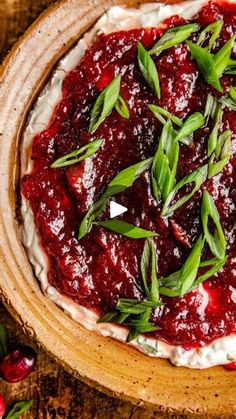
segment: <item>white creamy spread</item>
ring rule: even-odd
[[[108,34],[115,31],[146,27],[154,27],[160,25],[163,20],[173,15],[179,15],[188,19],[195,15],[207,0],[194,0],[174,5],[167,5],[155,3],[145,4],[136,9],[131,9],[115,6],[108,10],[95,25],[60,62],[50,81],[44,89],[30,114],[24,134],[21,152],[22,176],[31,172],[33,163],[31,159],[31,144],[35,135],[46,128],[53,114],[55,106],[61,99],[61,86],[65,75],[77,66],[85,51],[92,43],[98,33]],[[98,315],[93,311],[77,304],[57,291],[54,287],[49,284],[47,276],[48,264],[47,257],[42,248],[35,226],[33,214],[26,199],[22,195],[22,204],[21,208],[23,221],[22,226],[22,240],[35,273],[40,282],[44,293],[76,321],[88,329],[96,332],[104,336],[110,336],[125,343],[128,332],[128,328],[109,323],[97,324]],[[174,365],[192,368],[206,368],[217,365],[221,365],[236,361],[236,333],[228,336],[217,339],[213,342],[200,348],[187,350],[180,346],[170,345],[160,340],[141,335],[129,344],[149,355],[155,357],[168,358]],[[208,303],[208,295],[201,284],[198,289],[202,295],[202,307]]]

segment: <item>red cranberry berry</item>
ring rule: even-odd
[[[228,370],[236,370],[236,362],[232,362],[232,363],[225,365],[224,366],[225,369]]]
[[[31,348],[26,346],[19,346],[9,351],[6,355],[1,358],[0,363],[0,374],[6,381],[11,383],[15,383],[24,379],[30,374],[33,369],[36,362],[36,355],[35,351]]]
[[[0,394],[0,419],[2,419],[5,413],[6,409],[5,400],[2,394]]]

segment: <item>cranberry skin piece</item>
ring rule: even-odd
[[[6,409],[5,399],[4,398],[2,394],[0,394],[0,419],[2,419],[5,413]]]
[[[225,369],[228,370],[233,371],[231,370],[236,370],[236,362],[232,362],[232,363],[225,365],[224,366]]]
[[[4,380],[10,383],[15,383],[20,381],[26,378],[32,371],[36,362],[37,357],[35,352],[32,348],[25,346],[21,346],[14,348],[1,358],[0,363],[0,374]]]

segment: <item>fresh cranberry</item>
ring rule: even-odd
[[[0,419],[2,419],[5,413],[6,409],[5,400],[2,394],[0,394]]]
[[[228,370],[236,370],[236,362],[232,362],[232,363],[225,365],[224,366],[225,369]]]
[[[33,369],[36,362],[36,355],[35,351],[31,348],[26,346],[20,346],[9,351],[6,355],[1,358],[0,363],[0,374],[7,382],[14,383],[22,380],[30,374]]]

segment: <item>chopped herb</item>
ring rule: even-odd
[[[141,228],[121,220],[105,220],[107,221],[102,221],[94,222],[93,224],[103,227],[122,235],[133,239],[139,239],[148,237],[152,237],[157,235],[157,233],[152,231]]]
[[[196,113],[191,114],[184,122],[177,134],[176,139],[176,141],[179,141],[187,145],[189,145],[191,141],[191,134],[198,129],[203,126],[205,122],[204,118],[202,114],[198,112],[194,112]]]
[[[146,170],[148,170],[152,163],[153,159],[154,158],[150,158],[145,160],[144,160],[125,169],[118,173],[111,181],[108,185],[107,188],[102,197],[104,198],[108,198],[117,194],[124,191],[131,186],[138,177]]]
[[[147,239],[144,246],[141,262],[141,270],[145,294],[146,294],[146,299],[142,300],[121,298],[118,299],[115,309],[109,313],[106,314],[98,320],[98,323],[109,321],[117,322],[122,320],[130,327],[130,331],[127,337],[127,342],[134,340],[141,333],[146,333],[157,330],[159,328],[153,325],[150,320],[152,310],[162,305],[159,299],[159,290],[158,292],[159,284],[156,272],[156,253],[153,239]],[[150,273],[150,281],[148,277]],[[123,319],[119,317],[123,315]]]
[[[208,140],[208,156],[209,158],[212,154],[216,147],[218,135],[218,131],[220,126],[223,110],[222,112],[222,106],[221,104],[217,104],[215,115],[215,124],[211,133]]]
[[[229,94],[230,98],[235,102],[236,105],[236,90],[232,85],[229,90]]]
[[[56,160],[51,166],[53,168],[58,168],[67,166],[75,164],[80,162],[91,156],[95,153],[96,153],[103,143],[103,139],[98,139],[89,143],[82,147],[71,152]]]
[[[230,159],[231,155],[231,141],[230,143],[231,132],[228,130],[226,130],[218,137],[217,142],[215,149],[210,158],[208,165],[208,178],[211,178],[216,175],[219,174],[228,163]]]
[[[145,313],[147,309],[154,308],[158,307],[160,304],[157,300],[156,302],[149,300],[142,300],[144,301],[133,299],[129,299],[121,298],[120,300],[119,298],[116,307],[120,312],[130,314],[140,314]]]
[[[156,118],[164,125],[167,121],[168,120],[170,120],[175,124],[180,127],[184,124],[183,123],[181,119],[172,114],[168,111],[165,109],[155,105],[148,105],[149,108]]]
[[[141,271],[143,283],[144,285],[145,293],[150,301],[158,303],[159,301],[159,282],[157,276],[156,269],[157,271],[156,262],[156,251],[153,239],[148,239],[145,243],[142,255],[141,262]],[[149,283],[149,273],[151,273],[151,286]]]
[[[176,180],[175,178],[177,169],[179,154],[179,145],[176,140],[176,136],[171,121],[168,121],[164,126],[162,132],[159,142],[157,150],[154,156],[151,173],[152,185],[154,195],[157,201],[162,197],[164,203],[169,194],[172,190],[175,184]]]
[[[190,174],[181,179],[173,189],[167,198],[162,211],[162,216],[166,216],[172,213],[177,209],[183,205],[185,203],[198,191],[205,180],[206,180],[207,176],[207,165],[204,165],[194,171]],[[178,200],[175,204],[170,205],[177,192],[184,186],[188,184],[191,184],[194,183],[194,186],[191,191]]]
[[[119,97],[120,90],[121,76],[116,76],[111,82],[100,94],[96,100],[91,112],[90,122],[89,127],[89,133],[93,133],[104,120],[110,113],[116,105]]]
[[[154,92],[158,99],[160,99],[161,95],[159,77],[157,69],[155,63],[149,54],[145,49],[141,43],[142,42],[138,42],[138,59],[139,67],[144,77],[148,84]]]
[[[199,26],[197,24],[193,23],[194,24],[188,24],[175,27],[168,30],[165,33],[157,42],[152,48],[149,52],[149,54],[158,54],[165,50],[177,45],[189,38],[192,33],[197,31],[199,30]]]
[[[220,220],[219,214],[212,198],[210,194],[204,189],[203,193],[201,209],[201,217],[205,239],[209,246],[212,253],[216,258],[221,259],[225,259],[226,249],[226,241],[224,233],[221,225]],[[215,225],[215,230],[213,235],[210,230],[208,225],[209,221],[209,217],[213,221]]]
[[[204,118],[207,118],[211,116],[211,118],[215,118],[216,111],[218,106],[218,103],[216,99],[210,94],[208,94],[206,103],[205,108],[204,114]]]
[[[216,40],[219,36],[222,29],[223,24],[223,20],[218,20],[208,25],[201,33],[198,39],[197,44],[201,46],[204,42],[209,33],[213,33],[212,34],[208,42],[208,44],[206,47],[209,51],[213,47]]]
[[[223,74],[228,65],[233,48],[236,35],[233,35],[222,47],[213,57],[215,65],[216,71],[219,77]]]
[[[160,287],[159,292],[164,295],[171,297],[181,296],[188,292],[192,287],[196,279],[200,263],[202,250],[204,244],[204,240],[201,234],[197,241],[193,247],[190,253],[181,270],[173,274],[172,275],[172,282],[170,285],[170,277],[167,278],[167,282],[165,279],[161,279],[162,286]]]
[[[118,99],[115,106],[116,111],[125,119],[129,119],[130,117],[130,113],[127,105],[125,101],[121,95],[119,95]]]
[[[221,92],[223,91],[219,79],[219,75],[216,69],[216,65],[212,55],[207,50],[192,42],[188,41],[187,43],[192,55],[192,56],[196,61],[201,74],[205,80],[217,90]]]
[[[127,168],[122,171],[116,176],[112,179],[112,181],[108,184],[107,188],[101,198],[96,202],[92,206],[88,211],[84,217],[80,225],[78,238],[79,240],[85,236],[89,231],[93,222],[98,217],[102,214],[107,204],[109,198],[125,190],[130,187],[133,183],[143,172],[149,168],[153,160],[151,157]]]
[[[216,273],[223,267],[227,260],[227,257],[226,257],[221,260],[217,259],[216,260],[212,259],[212,267],[207,271],[205,273],[201,275],[195,280],[192,288],[193,288],[206,280],[210,278]]]
[[[28,400],[30,401],[22,401],[15,403],[13,407],[10,411],[6,416],[5,419],[17,419],[24,413],[30,409],[33,404],[33,400]]]
[[[108,200],[107,198],[101,198],[92,205],[86,214],[81,223],[79,229],[78,240],[82,239],[90,230],[91,227],[94,220],[102,214],[107,204]]]

